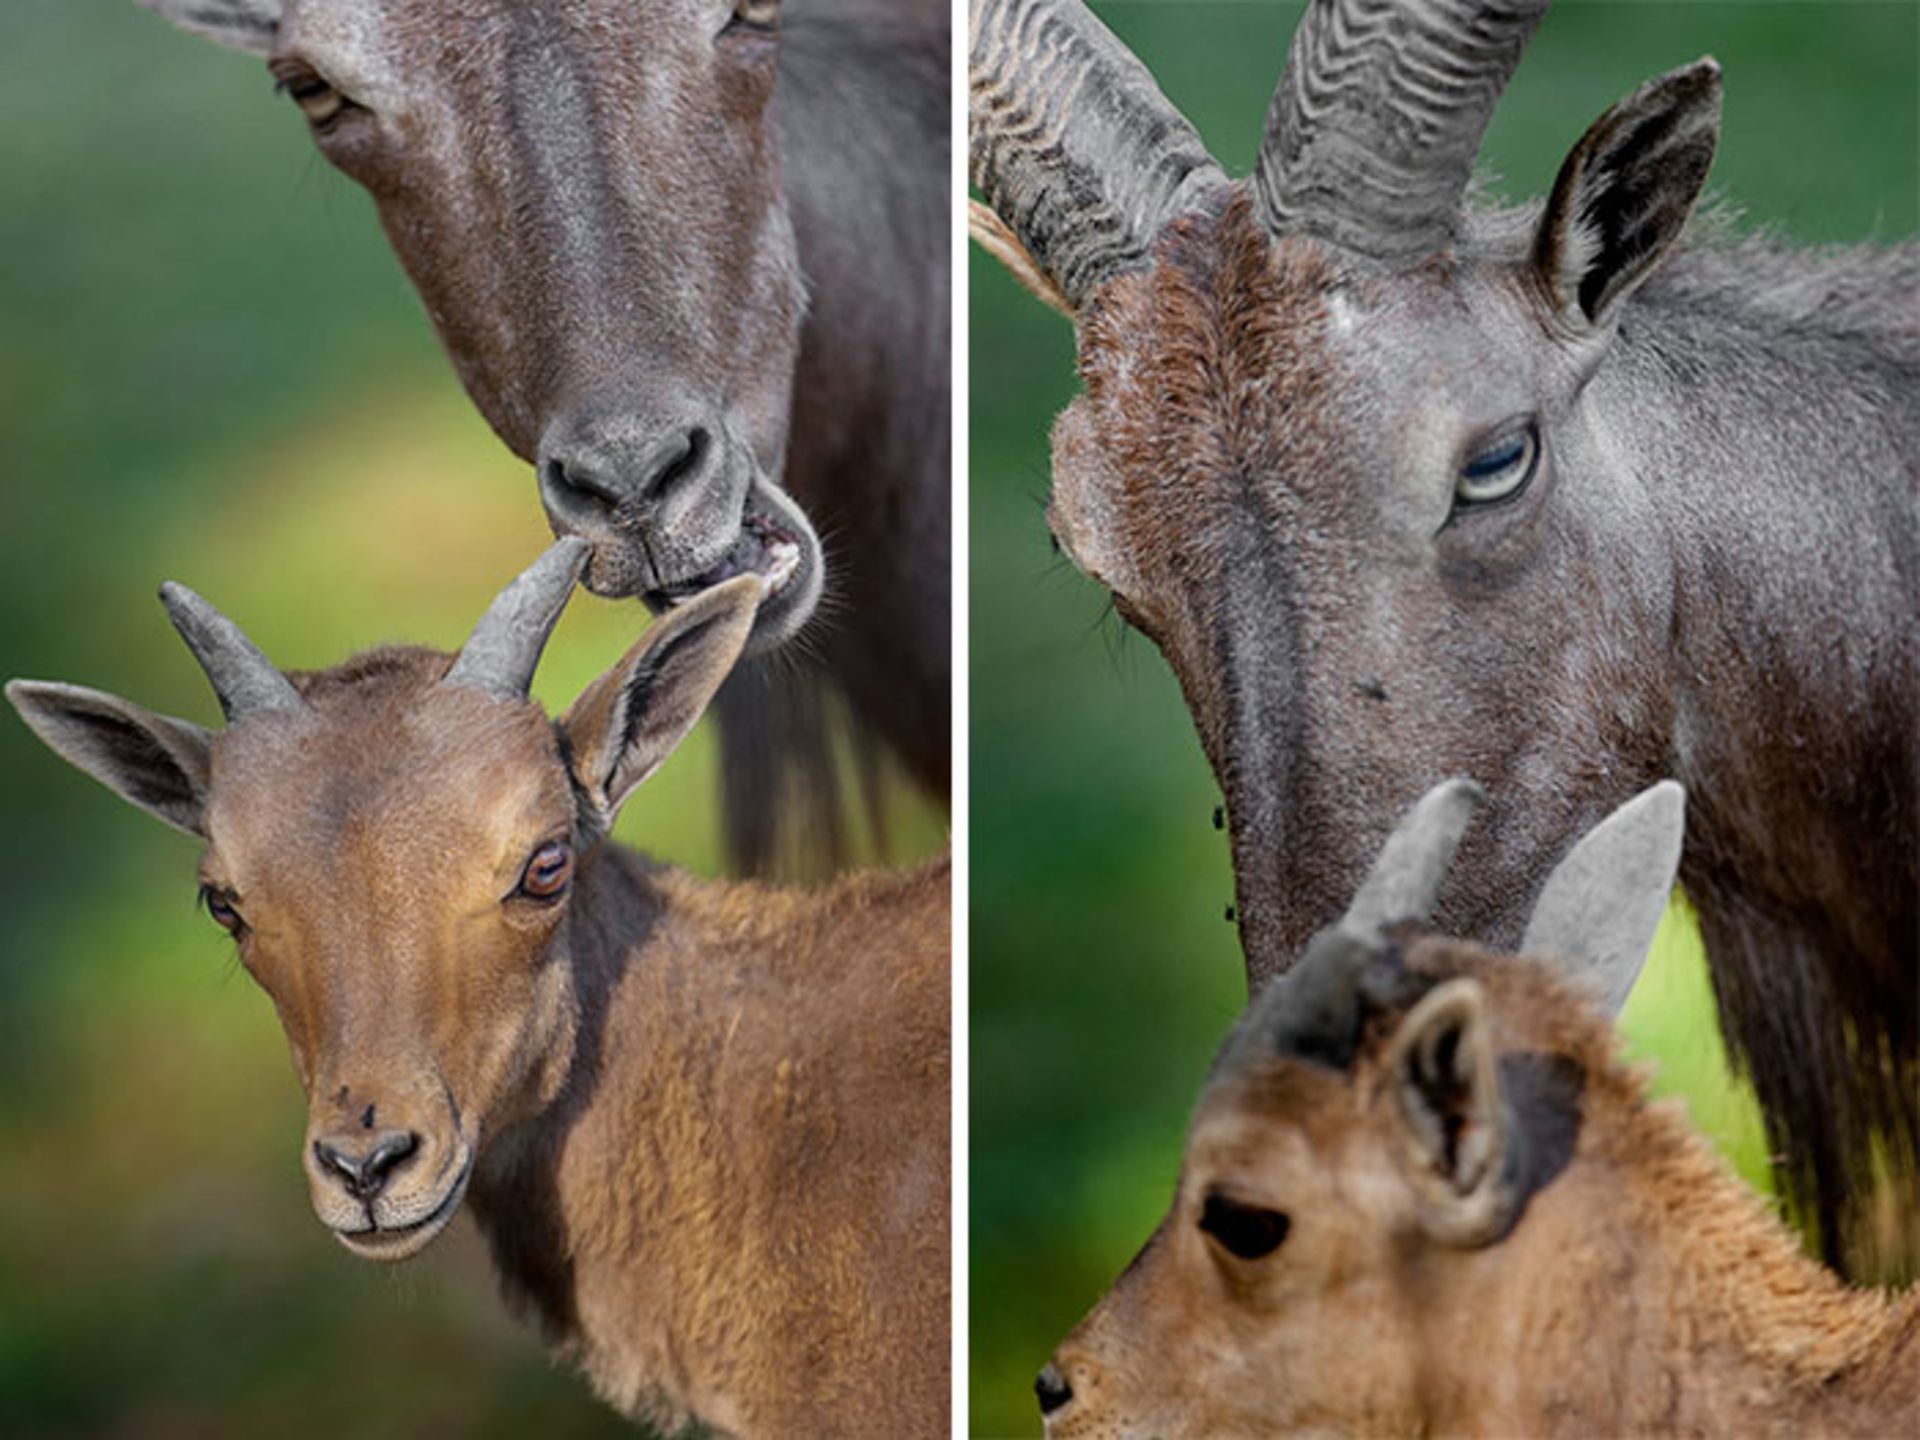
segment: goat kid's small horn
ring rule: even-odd
[[[1429,920],[1459,843],[1485,793],[1472,779],[1453,778],[1433,787],[1410,810],[1390,836],[1337,928],[1358,939],[1375,944],[1384,929],[1406,920]]]
[[[1190,125],[1160,91],[1148,71],[1079,0],[970,0],[970,178],[1073,312],[1099,283],[1142,263],[1160,231],[1226,178]]]
[[[591,546],[578,536],[559,539],[500,593],[483,615],[444,678],[444,683],[474,689],[499,699],[518,700],[527,698],[541,654],[586,564]]]
[[[175,628],[204,671],[230,724],[259,713],[300,709],[304,703],[293,685],[234,623],[202,597],[184,585],[169,581],[161,586],[159,596]]]
[[[1269,111],[1255,176],[1258,213],[1273,234],[1305,233],[1394,267],[1414,264],[1452,245],[1463,196],[1485,127],[1549,0],[1313,0],[1296,33]]]

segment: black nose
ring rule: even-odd
[[[313,1142],[313,1153],[321,1169],[334,1175],[352,1196],[369,1202],[382,1191],[391,1175],[419,1148],[419,1137],[411,1131],[382,1131],[365,1137],[317,1139]]]
[[[1072,1388],[1054,1364],[1050,1363],[1037,1375],[1034,1386],[1042,1416],[1050,1415],[1070,1402],[1073,1397]]]
[[[542,444],[539,462],[541,490],[550,508],[560,518],[582,523],[605,518],[608,512],[658,510],[683,494],[697,493],[720,464],[721,457],[714,430],[704,422],[670,425],[648,435],[596,432],[591,428],[554,436]]]

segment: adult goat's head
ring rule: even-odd
[[[1517,1295],[1555,1274],[1551,1249],[1568,1231],[1527,1221],[1533,1207],[1593,1205],[1596,1191],[1573,1197],[1563,1176],[1580,1150],[1597,1088],[1630,1089],[1593,1001],[1614,1011],[1633,984],[1659,921],[1678,863],[1684,807],[1681,788],[1668,781],[1630,802],[1580,841],[1542,891],[1522,948],[1533,959],[1502,956],[1428,933],[1427,920],[1479,791],[1457,780],[1432,790],[1399,825],[1342,920],[1313,939],[1296,967],[1268,984],[1222,1047],[1193,1118],[1172,1208],[1146,1246],[1044,1370],[1036,1387],[1050,1437],[1434,1433],[1486,1419],[1483,1364],[1510,1370]]]
[[[807,518],[780,487],[804,294],[771,120],[781,0],[140,0],[184,27],[264,58],[281,88],[304,112],[321,153],[367,189],[471,396],[509,447],[533,464],[554,532],[585,536],[595,545],[586,583],[603,595],[645,595],[657,609],[748,569],[777,582],[757,624],[755,646],[777,643],[805,623],[822,589],[821,549]]]
[[[579,1002],[574,969],[576,864],[604,836],[617,808],[690,729],[746,642],[763,582],[743,576],[691,600],[660,621],[556,723],[527,697],[537,658],[587,558],[584,541],[562,540],[500,595],[457,657],[421,649],[376,650],[325,672],[283,676],[233,624],[194,593],[170,584],[161,594],[170,616],[212,682],[229,724],[217,734],[104,693],[61,684],[13,681],[5,693],[27,722],[54,751],[131,802],[205,841],[198,878],[209,916],[234,936],[242,963],[275,1002],[310,1106],[303,1156],[316,1214],[357,1255],[402,1259],[431,1241],[458,1207],[480,1147],[516,1119],[555,1099],[573,1064]]]
[[[1050,521],[1062,548],[1169,657],[1228,799],[1243,937],[1256,976],[1274,971],[1351,886],[1396,810],[1436,776],[1465,772],[1489,783],[1499,822],[1470,839],[1475,861],[1442,907],[1451,928],[1510,942],[1535,883],[1571,835],[1661,773],[1660,669],[1671,573],[1635,522],[1644,482],[1615,456],[1587,404],[1629,296],[1660,262],[1690,214],[1715,146],[1720,76],[1706,60],[1652,82],[1604,115],[1575,146],[1543,211],[1523,216],[1469,213],[1463,199],[1482,132],[1546,0],[1314,0],[1293,41],[1252,178],[1231,182],[1135,58],[1076,0],[975,0],[972,30],[972,179],[989,205],[975,229],[1029,286],[1076,322],[1082,391],[1055,425]]]

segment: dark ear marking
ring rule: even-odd
[[[1722,77],[1716,61],[1705,58],[1652,81],[1614,106],[1585,133],[1562,166],[1536,235],[1532,262],[1554,304],[1567,320],[1594,329],[1609,322],[1620,304],[1650,274],[1681,233],[1704,184],[1717,144]]]
[[[1512,1126],[1506,1166],[1506,1181],[1512,1196],[1507,1228],[1517,1223],[1532,1195],[1550,1185],[1570,1164],[1577,1148],[1583,1117],[1585,1070],[1568,1056],[1541,1052],[1512,1052],[1499,1056],[1496,1065],[1500,1088]]]
[[[174,827],[195,835],[203,834],[203,812],[209,785],[212,736],[199,726],[151,712],[109,693],[58,683],[15,680],[6,686],[6,697],[34,733],[61,758],[118,795]]]

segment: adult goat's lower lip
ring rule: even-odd
[[[755,574],[761,578],[765,597],[776,594],[789,583],[801,566],[803,555],[801,540],[768,514],[750,511],[743,519],[738,540],[718,564],[703,573],[654,591],[648,598],[659,605],[672,606],[741,574]]]

